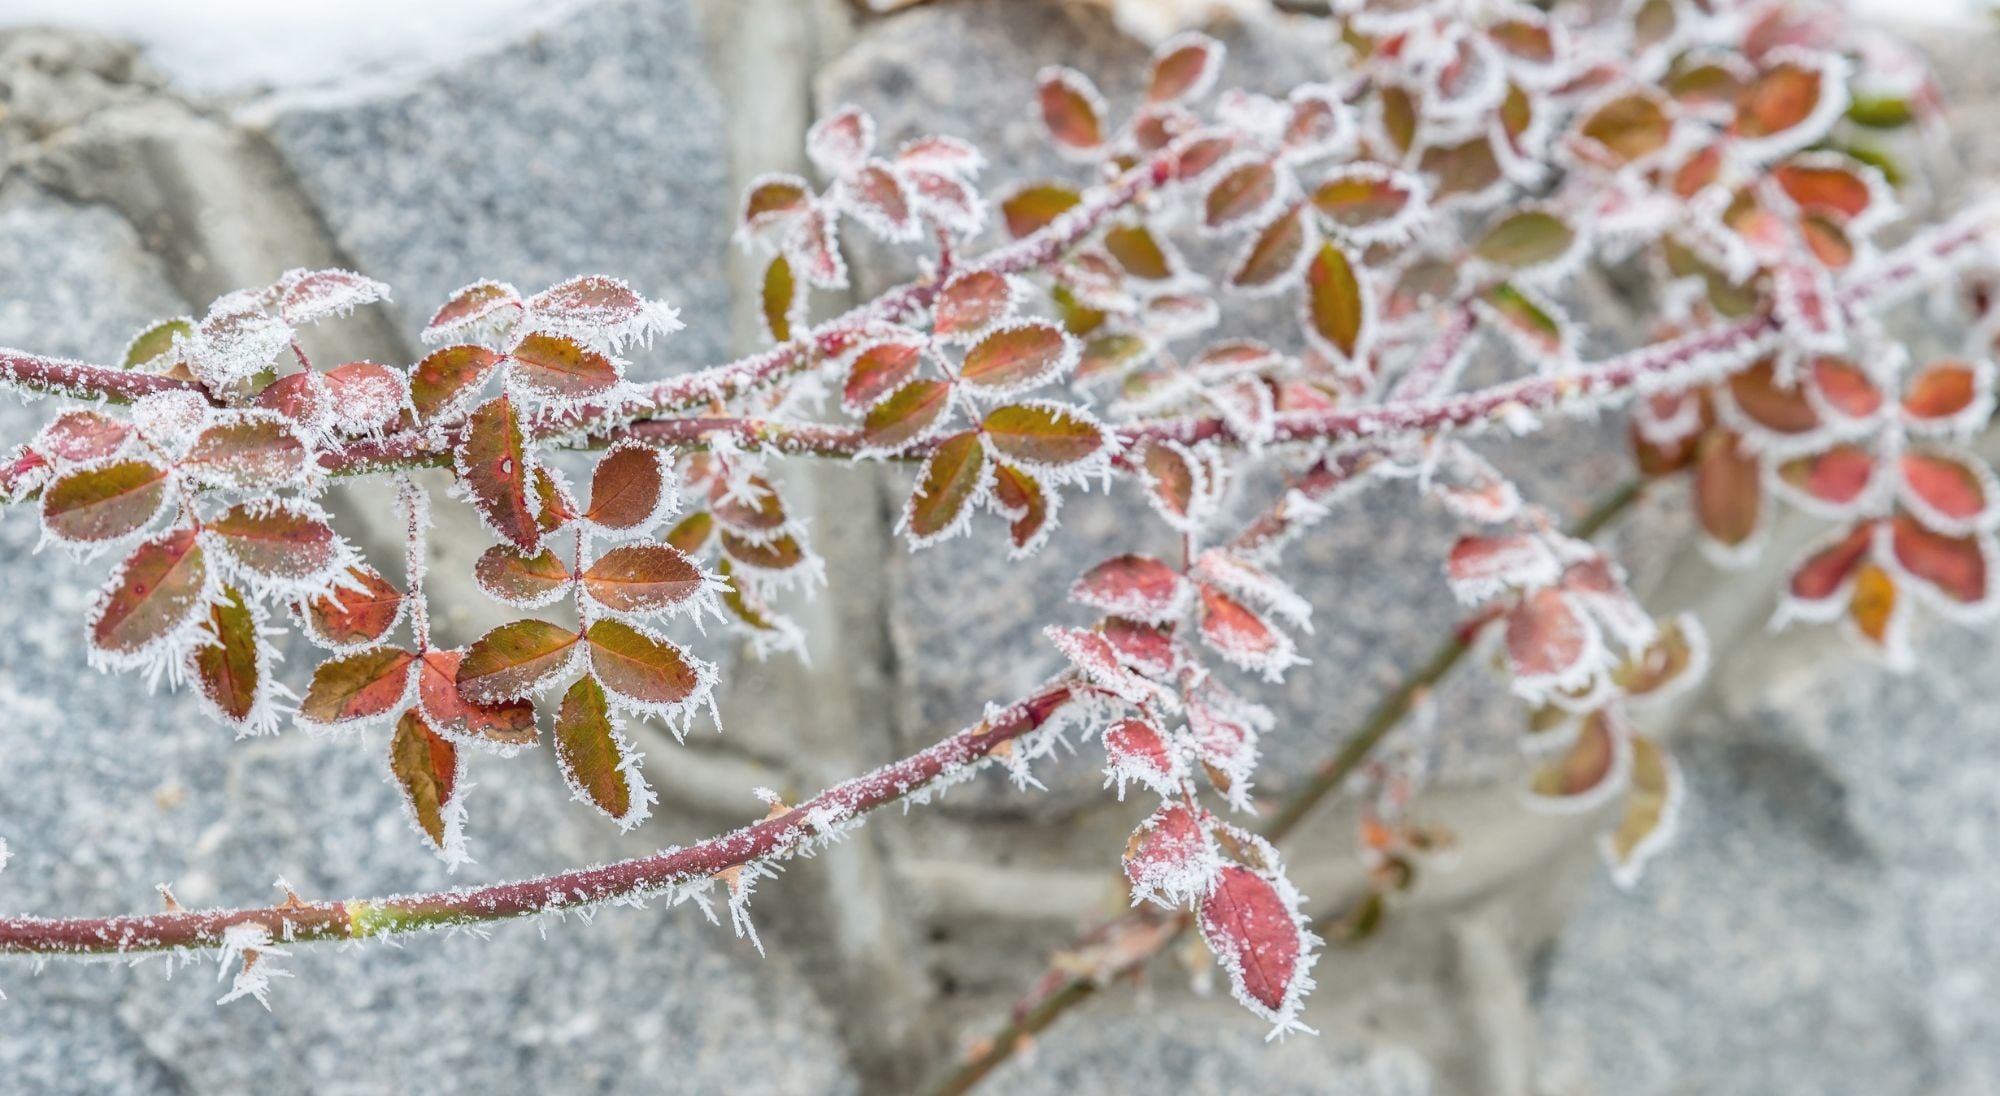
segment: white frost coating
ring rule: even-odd
[[[1477,605],[1516,588],[1547,586],[1556,582],[1561,572],[1555,555],[1541,538],[1525,535],[1466,538],[1453,549],[1446,567],[1447,582],[1462,605]]]
[[[253,922],[240,922],[226,927],[218,954],[218,981],[229,973],[231,966],[240,962],[228,993],[217,999],[218,1006],[247,997],[255,1000],[269,1012],[268,994],[271,979],[275,977],[292,977],[291,973],[271,963],[272,956],[289,956],[290,950],[275,947],[267,928]]]
[[[455,340],[485,344],[496,343],[512,331],[525,308],[519,289],[508,283],[482,279],[454,291],[447,304],[475,294],[485,297],[481,303],[464,311],[461,315],[440,322],[435,315],[420,335],[428,345]]]
[[[1210,891],[1224,862],[1210,832],[1215,820],[1205,812],[1194,820],[1193,832],[1172,840],[1163,834],[1153,840],[1153,847],[1145,850],[1149,855],[1127,855],[1124,868],[1131,887],[1131,905],[1149,902],[1168,908],[1190,907]],[[1135,830],[1132,841],[1138,842],[1159,831],[1164,824],[1193,817],[1184,805],[1168,799]]]
[[[570,765],[558,764],[559,769],[573,799],[612,819],[622,832],[628,832],[650,817],[652,806],[658,802],[657,794],[644,778],[642,770],[644,757],[629,737],[623,717],[617,706],[621,698],[606,688],[605,695],[613,704],[607,712],[612,740],[619,759],[616,771],[623,780],[628,792],[629,808],[623,817],[611,815],[597,804]],[[683,727],[674,727],[676,738],[682,738]]]
[[[350,315],[356,307],[389,299],[390,289],[383,283],[349,271],[334,269],[312,271],[297,267],[282,274],[270,291],[270,297],[277,306],[284,321],[292,325],[315,323],[327,318]]]
[[[876,127],[871,115],[850,103],[841,105],[813,124],[806,134],[805,144],[807,156],[822,173],[833,178],[842,177],[861,166],[873,150],[876,139]]]
[[[1296,628],[1311,634],[1312,605],[1282,580],[1222,549],[1208,549],[1197,558],[1194,569],[1198,577],[1228,592],[1252,606],[1275,616]]]

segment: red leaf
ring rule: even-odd
[[[1084,574],[1071,588],[1069,595],[1072,600],[1112,615],[1152,624],[1165,624],[1177,619],[1186,609],[1193,593],[1192,585],[1178,572],[1155,558],[1129,554],[1103,561]]]
[[[1813,383],[1822,397],[1839,414],[1858,419],[1873,415],[1883,405],[1883,395],[1866,372],[1853,363],[1841,359],[1823,356],[1813,360],[1811,371]]]
[[[1271,882],[1250,869],[1234,864],[1223,866],[1213,888],[1201,901],[1199,922],[1204,937],[1226,971],[1237,994],[1272,1014],[1284,1013],[1292,999],[1301,957],[1301,933],[1287,904]]]
[[[1815,550],[1796,566],[1788,582],[1788,589],[1792,597],[1808,602],[1821,602],[1833,597],[1844,587],[1868,556],[1872,545],[1875,526],[1874,522],[1862,522],[1829,545]]]
[[[248,731],[262,687],[256,619],[238,591],[224,587],[224,600],[210,607],[210,627],[217,640],[196,649],[190,657],[190,671],[204,696],[226,722]]]
[[[1696,515],[1705,532],[1720,544],[1734,548],[1748,542],[1760,527],[1762,507],[1762,484],[1757,460],[1745,452],[1734,434],[1711,432],[1700,445],[1693,489]]]
[[[1017,554],[1030,552],[1039,546],[1050,530],[1051,504],[1050,495],[1040,482],[1031,475],[1005,464],[995,463],[994,505],[1008,518],[1011,543]]]
[[[55,480],[42,490],[41,509],[44,528],[59,540],[82,543],[113,540],[140,530],[162,510],[167,498],[167,470],[147,461],[129,460],[73,471]]]
[[[1229,277],[1229,284],[1241,289],[1262,290],[1277,286],[1297,273],[1306,259],[1309,246],[1315,238],[1301,207],[1293,208],[1272,219],[1251,241],[1235,264]]]
[[[1182,34],[1169,39],[1155,51],[1146,97],[1147,103],[1164,103],[1199,97],[1212,85],[1224,53],[1222,44],[1204,34]]]
[[[1926,516],[1944,520],[1932,522],[1953,531],[1963,531],[1985,515],[1991,503],[1986,490],[1992,474],[1970,462],[1975,459],[1928,451],[1907,451],[1900,457],[1900,469],[1909,501],[1913,507]]]
[[[495,544],[486,549],[475,564],[474,577],[481,590],[499,601],[519,608],[529,608],[550,604],[564,595],[572,578],[569,566],[547,549],[535,555],[523,555],[508,544]]]
[[[599,528],[624,532],[645,528],[659,517],[669,499],[667,482],[661,454],[650,447],[628,445],[614,448],[599,461],[593,472],[589,508],[584,517]]]
[[[812,162],[829,176],[840,177],[860,166],[874,146],[875,128],[872,118],[856,107],[845,106],[817,122],[807,131],[806,150]]]
[[[1147,448],[1142,458],[1142,467],[1153,502],[1172,520],[1187,521],[1191,512],[1200,475],[1187,455],[1172,447],[1155,444]]]
[[[462,344],[443,347],[432,352],[416,365],[411,377],[411,400],[420,421],[428,422],[460,411],[478,392],[492,372],[504,359],[501,354],[481,346]]]
[[[457,790],[460,762],[455,745],[432,730],[414,708],[403,714],[397,724],[390,746],[390,767],[416,825],[439,850],[446,849],[448,841],[447,811]]]
[[[1507,616],[1505,646],[1510,668],[1517,677],[1529,679],[1560,678],[1576,667],[1597,640],[1589,623],[1562,592],[1553,588],[1541,588],[1528,593]]]
[[[999,454],[1034,468],[1051,469],[1077,464],[1101,453],[1108,443],[1104,429],[1078,409],[1051,403],[1030,403],[1003,406],[988,412],[980,428]]]
[[[636,774],[627,775],[623,745],[611,721],[604,690],[593,678],[585,677],[574,683],[565,695],[555,721],[556,755],[565,779],[577,796],[619,822],[636,822],[635,806],[642,811],[646,803],[642,794],[635,794]]]
[[[307,456],[304,444],[291,426],[271,417],[245,417],[207,427],[195,440],[181,465],[212,485],[227,487],[252,488],[282,486],[298,481],[305,472]]]
[[[904,239],[916,236],[918,225],[912,210],[913,200],[897,173],[884,162],[871,161],[843,179],[843,192],[856,217],[888,239]]]
[[[1152,678],[1163,679],[1171,675],[1181,662],[1168,627],[1150,625],[1114,616],[1106,619],[1102,625],[1102,636],[1123,663]]]
[[[1001,328],[985,336],[966,353],[960,376],[967,382],[984,388],[1011,391],[1024,389],[1046,381],[1073,363],[1075,352],[1071,339],[1059,328],[1043,321],[1026,321]]]
[[[301,270],[289,272],[279,283],[279,309],[284,321],[294,325],[312,323],[332,316],[345,314],[357,306],[387,299],[388,287],[379,282],[348,271],[330,269],[310,272]]]
[[[912,537],[921,543],[948,535],[961,526],[961,520],[986,481],[986,457],[978,433],[964,432],[945,439],[923,464],[905,515],[905,524]]]
[[[457,684],[462,697],[475,703],[494,704],[522,698],[548,684],[569,667],[582,636],[573,631],[545,621],[530,619],[505,624],[488,631],[467,650],[457,670]]]
[[[938,338],[970,337],[984,331],[1007,315],[1013,304],[1013,289],[1004,275],[989,271],[972,271],[953,275],[940,291],[935,304],[933,331]]]
[[[863,424],[863,443],[867,448],[895,451],[928,435],[949,404],[950,386],[945,382],[928,379],[919,379],[906,384],[868,412]]]
[[[567,337],[532,332],[509,352],[514,380],[529,392],[545,399],[558,400],[578,399],[604,393],[619,383],[620,372],[610,359]]]
[[[418,700],[425,718],[438,733],[480,743],[509,748],[534,744],[538,736],[533,705],[528,700],[514,700],[492,705],[470,703],[461,694],[456,680],[465,653],[459,650],[433,650],[424,655],[418,668]]]
[[[785,222],[807,210],[812,202],[812,193],[805,180],[793,175],[775,174],[755,179],[746,194],[741,216],[743,226],[754,231]]]
[[[1820,454],[1788,461],[1778,469],[1782,480],[1810,497],[1835,506],[1845,506],[1861,496],[1872,481],[1876,467],[1874,455],[1853,444],[1839,444]]]
[[[402,373],[380,364],[362,361],[342,364],[319,375],[327,390],[328,406],[337,427],[350,434],[363,434],[382,429],[393,423],[402,412],[408,397],[407,380]]]
[[[1121,799],[1125,780],[1134,779],[1164,797],[1177,793],[1181,767],[1179,759],[1172,751],[1160,729],[1141,719],[1127,718],[1115,723],[1104,732],[1103,740],[1111,774],[1118,779]]]
[[[465,440],[455,454],[456,470],[469,489],[474,506],[496,532],[526,553],[538,549],[541,536],[537,511],[530,503],[528,489],[530,471],[521,424],[508,396],[502,395],[480,406],[471,416]]]
[[[1948,420],[1966,411],[1979,397],[1981,387],[1977,371],[1965,362],[1943,361],[1928,366],[1909,383],[1903,399],[1903,406],[1907,414],[1920,421]]]
[[[1204,224],[1211,229],[1224,230],[1248,226],[1269,210],[1278,195],[1276,172],[1272,164],[1264,160],[1249,160],[1224,170],[1204,196]]]
[[[1896,560],[1910,575],[1930,585],[1955,602],[1971,606],[1985,602],[1989,594],[1989,545],[1975,536],[1953,537],[1931,531],[1906,514],[1897,514],[1893,520],[1891,542]]]
[[[317,669],[300,707],[300,715],[310,722],[327,726],[375,718],[393,711],[409,692],[411,667],[416,657],[409,652],[395,647],[377,647],[322,663]]]
[[[1452,548],[1446,567],[1447,577],[1463,601],[1476,602],[1495,595],[1507,588],[1553,584],[1559,576],[1556,558],[1541,539],[1525,535],[1463,536]]]
[[[1200,630],[1202,640],[1226,660],[1245,669],[1261,671],[1269,678],[1273,678],[1293,662],[1293,650],[1289,639],[1235,599],[1210,586],[1200,585],[1199,590],[1203,613]]]
[[[481,323],[503,315],[519,312],[523,307],[521,299],[514,287],[502,283],[482,281],[458,290],[430,319],[422,335],[425,342],[436,342],[462,333]]]
[[[789,534],[769,540],[755,540],[725,531],[721,537],[724,554],[739,564],[757,570],[775,573],[787,572],[803,564],[806,559],[805,551],[795,538]]]
[[[1822,96],[1824,73],[1787,61],[1760,74],[1744,91],[1738,99],[1735,132],[1745,137],[1760,138],[1782,134],[1802,124],[1812,116]]]
[[[194,529],[176,529],[142,543],[128,558],[96,600],[90,620],[92,644],[101,651],[120,656],[136,655],[183,626],[200,606],[208,579],[207,564]]]
[[[689,662],[681,648],[620,621],[602,618],[591,625],[587,633],[592,675],[613,695],[646,706],[676,705],[693,697],[703,684],[700,670]]]
[[[659,544],[642,544],[619,547],[599,557],[581,577],[583,587],[598,604],[619,612],[648,613],[668,609],[698,595],[704,587],[705,579],[698,567],[686,556],[674,548]]]
[[[132,433],[128,424],[95,411],[75,410],[62,413],[41,430],[30,447],[43,455],[67,462],[81,462],[109,457],[120,449]]]
[[[850,367],[843,391],[843,404],[851,410],[858,411],[875,407],[914,376],[920,364],[923,347],[917,342],[896,340],[883,342],[867,347],[858,354]]]
[[[1844,221],[1860,216],[1873,201],[1873,190],[1857,169],[1844,166],[1793,162],[1779,165],[1771,169],[1771,175],[1778,185],[1802,210],[1833,213]]]
[[[221,538],[225,549],[236,564],[267,578],[293,582],[308,581],[326,574],[339,559],[339,545],[334,531],[305,504],[239,504],[206,524],[207,531]]]
[[[619,280],[600,275],[584,275],[564,281],[532,297],[527,304],[540,321],[551,321],[566,328],[580,328],[608,332],[624,327],[644,314],[645,303],[642,297]]]
[[[402,612],[402,594],[373,569],[364,565],[349,568],[347,580],[360,585],[358,589],[346,584],[337,588],[332,596],[314,598],[302,607],[302,615],[309,633],[323,643],[338,648],[377,641],[395,625]]]
[[[1193,900],[1210,889],[1218,866],[1210,836],[1200,820],[1184,804],[1168,802],[1155,811],[1130,836],[1123,859],[1123,868],[1136,896],[1153,899],[1169,906]]]
[[[1051,138],[1062,149],[1073,153],[1094,151],[1104,140],[1102,99],[1088,78],[1071,69],[1051,66],[1038,73],[1037,97],[1044,124]]]
[[[1557,810],[1580,810],[1596,806],[1606,795],[1621,790],[1611,782],[1623,779],[1621,771],[1629,766],[1629,743],[1612,729],[1610,718],[1601,710],[1590,714],[1579,731],[1575,741],[1563,757],[1538,769],[1531,779],[1531,792],[1545,801],[1556,801],[1545,805]]]

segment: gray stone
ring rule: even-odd
[[[719,361],[728,348],[729,289],[724,275],[734,198],[729,189],[724,129],[692,4],[683,0],[603,0],[555,27],[489,55],[472,57],[414,87],[387,90],[363,83],[325,100],[276,102],[264,127],[356,267],[393,285],[406,334],[413,334],[452,290],[483,277],[511,281],[527,293],[579,273],[608,273],[680,308],[688,329],[642,357],[641,377],[664,361],[707,364]]]
[[[1903,677],[1858,661],[1855,650],[1824,635],[1789,638],[1724,669],[1718,709],[1674,743],[1690,787],[1681,837],[1630,896],[1601,885],[1568,925],[1549,959],[1541,1001],[1546,1075],[1564,1091],[1634,1094],[1679,1092],[1981,1093],[2000,1072],[2000,965],[1992,948],[1990,911],[2000,898],[2000,813],[1993,794],[2000,768],[1990,731],[2000,717],[2000,691],[1991,674],[2000,645],[1989,626],[1965,630],[1935,622],[1919,636],[1920,671]]]
[[[270,1014],[244,1002],[217,1009],[215,970],[206,960],[167,983],[172,963],[58,965],[31,979],[25,964],[0,970],[13,1012],[0,1037],[0,1068],[17,1091],[384,1091],[419,1075],[444,1091],[849,1091],[854,1085],[828,1016],[784,959],[759,960],[747,944],[684,908],[606,912],[591,922],[500,928],[490,941],[428,937],[389,947],[301,949],[282,962],[296,977],[275,983]],[[0,519],[0,709],[7,717],[7,748],[0,752],[0,829],[15,855],[0,877],[0,903],[10,913],[108,914],[155,907],[154,883],[168,882],[187,906],[271,902],[279,875],[308,897],[363,895],[512,878],[635,853],[707,829],[664,808],[665,816],[627,838],[568,796],[547,750],[472,762],[471,833],[477,864],[449,876],[409,829],[385,770],[383,731],[313,738],[290,728],[276,738],[233,741],[182,693],[152,693],[134,676],[99,676],[84,668],[83,613],[108,564],[79,564],[54,551],[32,555],[38,532],[29,511]],[[0,213],[0,343],[106,359],[149,317],[179,311],[159,267],[120,218],[100,208],[78,209],[17,189]],[[0,400],[0,437],[25,438],[55,405]],[[741,1035],[753,1027],[788,1053],[746,1058]]]
[[[1057,1096],[1068,1093],[1137,1092],[1229,1093],[1250,1091],[1281,1096],[1427,1096],[1435,1091],[1430,1069],[1413,1050],[1391,1043],[1348,1042],[1339,1036],[1299,1036],[1271,1044],[1225,1000],[1197,1000],[1171,996],[1150,1008],[1125,1002],[1094,1009],[1080,1021],[1051,1029],[1025,1054],[1011,1060],[992,1076],[989,1090],[1003,1096]]]

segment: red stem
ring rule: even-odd
[[[108,368],[71,360],[46,357],[0,347],[0,384],[10,384],[34,391],[83,399],[105,399],[122,403],[134,401],[144,396],[167,391],[192,391],[214,402],[196,382],[147,373]]]
[[[898,761],[825,790],[781,814],[706,841],[614,863],[542,877],[473,888],[380,899],[287,904],[262,908],[168,912],[154,915],[57,919],[22,917],[0,919],[0,954],[130,953],[220,946],[226,930],[236,924],[260,924],[277,942],[346,939],[452,925],[510,919],[644,895],[756,861],[786,856],[820,833],[812,819],[846,820],[891,803],[957,770],[985,759],[994,749],[1043,725],[1069,699],[1071,686],[1057,682],[980,723]]]

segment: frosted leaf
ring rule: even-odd
[[[266,313],[254,297],[235,296],[218,299],[197,329],[188,349],[189,366],[195,378],[215,388],[233,386],[271,367],[291,345],[294,332],[289,324]]]
[[[1269,710],[1241,698],[1211,679],[1187,696],[1188,727],[1195,758],[1202,764],[1212,782],[1225,796],[1234,810],[1247,811],[1252,809],[1249,791],[1259,757],[1259,740],[1276,722]]]
[[[814,124],[808,131],[806,139],[807,155],[821,172],[834,179],[843,178],[862,164],[872,151],[875,143],[875,123],[870,115],[850,103],[840,107]]]
[[[1137,707],[1153,705],[1170,712],[1180,710],[1180,699],[1170,691],[1127,668],[1112,645],[1099,633],[1082,629],[1047,627],[1043,632],[1071,663],[1089,682],[1113,696]]]
[[[1299,1018],[1304,998],[1315,986],[1309,972],[1318,958],[1314,949],[1322,942],[1310,930],[1301,909],[1302,898],[1291,885],[1274,858],[1262,871],[1232,863],[1221,867],[1214,886],[1200,903],[1198,922],[1203,936],[1229,980],[1234,997],[1248,1010],[1274,1024],[1266,1040],[1294,1031],[1313,1033]]]
[[[1197,578],[1228,591],[1239,599],[1275,616],[1295,628],[1310,633],[1311,604],[1282,580],[1223,549],[1208,549],[1195,560],[1194,571]]]
[[[1108,614],[1150,624],[1167,624],[1178,620],[1193,602],[1195,587],[1180,574],[1155,558],[1129,554],[1111,558],[1097,565],[1078,579],[1069,592],[1070,599]]]
[[[207,423],[211,406],[196,393],[178,390],[149,394],[134,402],[131,413],[132,424],[142,438],[177,456]]]
[[[294,269],[281,276],[273,290],[281,316],[286,323],[294,326],[312,323],[331,317],[348,315],[358,306],[389,299],[389,288],[385,284],[352,272],[334,269],[315,271]]]
[[[1515,588],[1553,585],[1560,575],[1560,568],[1554,555],[1540,538],[1526,535],[1464,536],[1452,548],[1446,567],[1446,573],[1454,593],[1463,604],[1475,605]]]
[[[1231,664],[1247,671],[1261,674],[1265,680],[1275,683],[1282,681],[1285,670],[1306,661],[1298,656],[1292,639],[1235,598],[1213,586],[1204,584],[1200,588],[1201,617],[1200,636],[1204,644]]]
[[[683,328],[676,309],[664,303],[647,301],[621,280],[601,275],[582,275],[562,282],[528,299],[525,324],[543,332],[569,336],[592,346],[614,351],[634,342],[648,346],[655,335],[671,334]]]
[[[1199,817],[1182,803],[1169,800],[1142,822],[1129,838],[1123,861],[1125,873],[1131,884],[1133,904],[1149,901],[1169,908],[1187,906],[1209,891],[1222,867],[1221,857],[1209,832],[1206,817]]]
[[[1104,731],[1103,738],[1107,761],[1105,787],[1116,783],[1118,798],[1123,801],[1128,781],[1137,783],[1163,797],[1171,797],[1179,791],[1186,774],[1186,764],[1175,744],[1155,725],[1145,720],[1128,718],[1115,723]]]
[[[498,337],[514,324],[525,307],[518,290],[510,284],[493,281],[480,281],[460,289],[433,315],[422,333],[423,342],[434,344],[449,341],[475,341],[480,337]]]
[[[1686,794],[1684,777],[1674,759],[1652,740],[1635,734],[1632,738],[1633,762],[1624,816],[1616,828],[1599,836],[1599,848],[1611,870],[1612,881],[1624,890],[1635,889],[1648,862],[1671,843],[1678,830],[1680,815]]]

